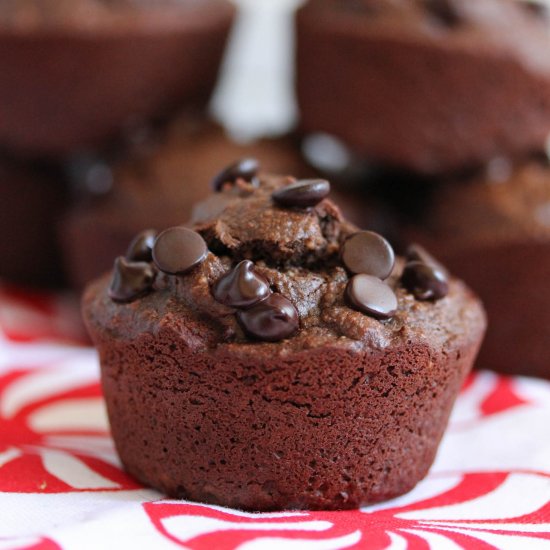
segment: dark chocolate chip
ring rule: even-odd
[[[401,279],[401,284],[419,300],[439,300],[447,295],[449,290],[448,280],[445,274],[434,266],[418,261],[413,261],[406,264]]]
[[[406,254],[406,259],[412,262],[416,261],[424,263],[433,267],[438,270],[446,276],[450,275],[449,274],[448,270],[422,246],[416,243],[410,245],[407,249]]]
[[[252,184],[256,187],[260,184],[259,183],[257,176],[260,166],[259,161],[253,158],[244,158],[228,166],[214,177],[211,183],[212,189],[217,192],[221,191],[225,183],[234,184],[238,179],[242,179]]]
[[[126,258],[131,261],[146,262],[152,262],[152,251],[157,234],[156,230],[149,229],[141,232],[134,238],[130,244],[126,253]]]
[[[248,260],[243,260],[235,268],[218,280],[214,287],[213,292],[215,299],[219,302],[230,307],[241,308],[248,308],[267,298],[271,293],[269,283],[266,278],[256,272],[252,261]]]
[[[341,259],[345,266],[351,273],[371,275],[380,279],[386,279],[392,272],[395,262],[395,256],[393,248],[387,240],[376,232],[368,231],[363,231],[355,234],[348,238],[341,247]]]
[[[377,319],[387,319],[392,317],[396,312],[398,305],[397,298],[393,290],[385,282],[378,278],[370,275],[363,274],[359,274],[350,279],[346,288],[346,297],[349,303],[353,308],[365,313]]]
[[[262,340],[272,342],[278,341],[286,338],[292,335],[299,327],[299,315],[294,305],[285,297],[280,294],[274,293],[260,303],[249,309],[237,312],[237,318],[243,329],[250,336]]]
[[[161,271],[170,274],[184,274],[205,260],[208,251],[208,247],[202,236],[192,230],[182,226],[178,226],[163,231],[157,238],[154,245],[152,254],[154,262]]]
[[[463,22],[463,16],[457,6],[456,0],[423,0],[424,5],[429,12],[433,16],[446,26],[451,28],[457,26]]]
[[[145,262],[131,262],[121,256],[115,260],[113,275],[109,291],[109,296],[113,301],[120,302],[130,302],[145,294],[151,290],[155,279],[156,271],[154,267],[149,263]]]
[[[303,180],[299,180],[272,193],[273,200],[279,205],[289,207],[311,207],[316,205],[329,195],[330,191],[330,183],[322,179],[307,179]]]

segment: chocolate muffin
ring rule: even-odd
[[[513,374],[526,374],[550,378],[550,292],[548,284],[550,276],[550,168],[545,161],[534,161],[515,168],[501,159],[493,163],[487,175],[478,177],[461,184],[454,181],[435,190],[430,205],[424,213],[423,219],[407,229],[409,238],[420,242],[429,247],[455,272],[466,280],[482,298],[487,309],[490,325],[478,362],[479,366]]]
[[[73,180],[78,189],[77,200],[60,225],[60,234],[68,275],[74,287],[81,288],[97,276],[110,269],[115,257],[125,252],[131,239],[144,227],[166,228],[189,220],[194,204],[210,195],[209,181],[212,176],[212,166],[223,166],[238,158],[252,157],[258,161],[265,170],[277,172],[287,169],[291,172],[305,177],[311,173],[302,161],[291,139],[264,140],[248,144],[239,144],[231,140],[219,126],[199,118],[185,115],[177,118],[159,134],[140,144],[134,146],[112,162],[97,160],[79,162],[73,165]]]
[[[63,180],[54,168],[48,165],[20,163],[0,155],[0,241],[0,278],[17,283],[41,286],[60,286],[64,280],[61,256],[57,240],[56,224],[67,207],[68,193]]]
[[[477,166],[500,154],[515,156],[542,149],[550,128],[550,61],[547,11],[535,3],[509,0],[311,0],[298,13],[297,91],[301,116],[301,128],[304,133],[323,131],[343,139],[355,152],[377,164],[394,166],[424,174],[440,174]]]
[[[164,116],[181,103],[203,106],[207,103],[216,79],[219,65],[235,8],[225,0],[163,0],[157,1],[119,0],[4,0],[0,4],[0,72],[2,79],[0,90],[0,145],[21,155],[62,155],[74,150],[102,145],[139,119]]]
[[[252,510],[353,508],[396,496],[409,490],[428,472],[461,383],[472,365],[485,328],[485,317],[479,301],[463,283],[449,276],[423,250],[412,250],[408,262],[395,257],[389,242],[376,233],[356,230],[327,197],[330,187],[326,180],[304,180],[255,174],[253,170],[231,170],[218,179],[218,191],[198,207],[192,228],[180,226],[168,229],[152,240],[150,232],[137,237],[125,258],[117,258],[114,272],[89,285],[83,299],[83,315],[100,355],[103,387],[115,442],[125,468],[138,479],[176,497]]]

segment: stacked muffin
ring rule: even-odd
[[[84,150],[107,151],[122,141],[129,128],[151,124],[170,117],[172,112],[184,106],[199,112],[204,111],[215,82],[225,43],[232,22],[234,9],[227,0],[163,0],[159,2],[82,0],[6,0],[0,4],[0,71],[2,78],[0,89],[0,189],[2,216],[13,219],[3,243],[4,253],[0,276],[14,278],[18,281],[41,283],[61,282],[62,273],[61,263],[51,261],[60,254],[53,227],[71,196],[60,172],[67,159]],[[21,179],[33,200],[21,200],[22,194],[16,191]],[[48,229],[42,235],[38,226]],[[47,195],[47,201],[36,198]]]
[[[457,274],[463,277],[482,295],[491,322],[478,365],[508,372],[550,376],[546,357],[550,351],[550,297],[546,283],[549,272],[545,254],[550,246],[550,169],[543,153],[550,128],[550,23],[544,4],[515,0],[396,0],[389,2],[374,0],[312,0],[298,13],[298,94],[303,134],[323,132],[339,139],[378,176],[362,175],[363,188],[390,203],[402,221],[403,240],[425,243]]]

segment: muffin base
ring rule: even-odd
[[[334,347],[308,350],[283,357],[241,355],[222,350],[211,353],[191,353],[178,334],[162,327],[156,336],[144,334],[128,342],[99,337],[103,386],[116,447],[127,471],[141,481],[174,497],[250,510],[313,509],[349,509],[395,497],[411,490],[426,474],[433,461],[454,400],[478,350],[478,339],[458,340],[444,353],[436,354],[426,345],[414,345],[366,353]]]

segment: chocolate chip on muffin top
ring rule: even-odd
[[[154,267],[150,264],[146,262],[136,262],[130,261],[123,257],[118,257],[115,262],[113,277],[109,291],[109,295],[114,302],[130,302],[142,296],[151,290],[156,274]]]
[[[272,195],[273,200],[278,204],[282,206],[299,207],[310,207],[315,206],[330,194],[330,185],[328,181],[320,179],[310,179],[297,181],[286,186],[274,192]]]
[[[257,176],[259,169],[259,164],[257,160],[252,158],[246,158],[239,160],[225,168],[214,177],[211,183],[212,189],[217,192],[222,191],[224,184],[235,184],[239,179],[249,183],[256,187],[258,186]]]
[[[185,227],[173,227],[162,232],[156,239],[152,251],[153,260],[160,270],[168,274],[177,275],[183,275],[205,260],[208,249],[205,242],[199,234]]]
[[[126,259],[133,261],[141,261],[152,262],[152,251],[158,233],[154,230],[144,230],[135,237],[130,244],[126,253]]]
[[[218,280],[213,289],[213,295],[217,301],[231,307],[242,308],[246,309],[267,298],[271,294],[269,283],[266,278],[256,272],[253,263],[249,260],[243,260],[233,269]]]

